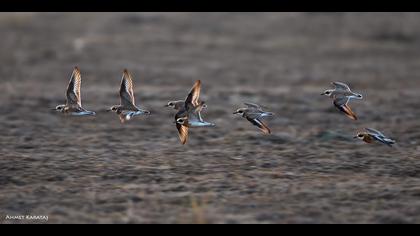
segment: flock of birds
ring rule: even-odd
[[[176,109],[175,122],[182,145],[186,143],[188,138],[189,128],[198,127],[213,127],[216,125],[203,120],[201,112],[208,107],[204,102],[199,99],[201,88],[201,81],[197,80],[193,86],[185,100],[180,100],[170,101],[164,106]],[[119,94],[120,94],[120,104],[110,107],[107,111],[117,113],[122,124],[135,116],[144,115],[149,115],[150,111],[138,107],[135,102],[133,86],[133,80],[131,74],[125,69],[123,73]],[[95,112],[84,109],[81,102],[81,74],[79,69],[75,67],[71,76],[69,84],[66,93],[66,104],[56,106],[53,110],[69,115],[76,116],[96,116]],[[348,85],[340,82],[332,82],[335,88],[327,90],[321,94],[328,96],[333,99],[334,106],[348,117],[354,120],[358,119],[355,113],[353,112],[348,104],[351,99],[363,99],[362,95],[351,91]],[[262,121],[263,118],[273,116],[275,113],[264,111],[262,106],[252,103],[244,103],[246,107],[237,109],[233,114],[239,114],[261,130],[264,134],[271,134],[269,127]],[[366,128],[366,131],[357,133],[354,137],[362,140],[367,143],[371,143],[375,141],[391,146],[396,143],[379,131],[371,128]]]

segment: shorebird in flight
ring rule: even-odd
[[[66,91],[66,104],[56,106],[53,110],[64,113],[65,114],[75,116],[92,116],[96,115],[96,113],[92,111],[87,110],[82,107],[81,98],[81,75],[80,70],[76,67],[75,67],[71,76],[69,84]]]
[[[188,99],[192,100],[189,102],[193,105],[191,106],[196,106],[200,105],[200,111],[205,108],[207,108],[207,104],[206,104],[203,102],[199,101],[199,99],[201,88],[201,82],[199,79],[194,85],[189,94],[185,100],[181,100],[169,101],[165,106],[165,107],[169,107],[179,111],[185,108],[185,104],[186,104]]]
[[[375,141],[385,144],[391,147],[392,147],[392,145],[396,143],[395,140],[393,140],[385,136],[384,134],[377,130],[370,128],[366,128],[366,132],[360,132],[353,138],[357,138],[362,140],[367,143],[371,143]]]
[[[266,134],[270,134],[271,132],[267,125],[262,121],[262,118],[272,116],[275,114],[271,112],[269,112],[263,111],[262,107],[260,105],[252,103],[243,103],[248,107],[244,108],[240,108],[236,110],[233,114],[239,114],[241,115],[254,125],[258,127],[262,132]]]
[[[348,85],[340,82],[333,82],[332,85],[334,85],[336,89],[330,89],[325,91],[320,95],[325,95],[330,97],[333,98],[333,102],[334,106],[342,112],[348,117],[354,120],[358,119],[356,115],[351,109],[348,103],[351,99],[363,99],[363,96],[361,94],[355,93],[351,91]]]
[[[184,100],[178,100],[176,101],[169,101],[168,104],[165,105],[165,107],[170,107],[174,109],[179,111],[183,106],[184,108],[185,102]]]
[[[122,77],[119,94],[120,96],[120,105],[115,105],[109,108],[107,111],[111,111],[116,112],[119,116],[121,123],[130,120],[132,117],[140,115],[149,115],[150,113],[149,111],[141,109],[136,106],[134,94],[133,84],[133,80],[131,74],[125,69]]]
[[[201,87],[201,81],[197,80],[193,86],[190,92],[185,100],[182,105],[177,108],[174,106],[173,108],[178,110],[175,116],[175,121],[181,143],[184,144],[186,143],[188,138],[189,128],[196,127],[211,127],[215,126],[215,124],[204,121],[201,115],[202,109],[206,107],[206,104],[202,101],[199,100],[199,98]]]

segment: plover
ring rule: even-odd
[[[200,102],[199,99],[201,88],[201,82],[199,79],[194,85],[191,90],[186,99],[184,100],[169,101],[165,106],[166,107],[170,107],[174,109],[179,111],[182,109],[184,109],[186,102],[189,99],[191,99],[191,102],[192,106],[197,106],[200,104],[201,104],[200,108],[203,109],[203,108],[207,108],[207,104],[203,103],[205,102]]]
[[[351,109],[348,104],[351,98],[352,99],[363,99],[363,96],[361,94],[355,93],[350,90],[349,86],[343,83],[339,82],[333,82],[332,85],[334,85],[336,89],[332,89],[324,91],[321,95],[325,95],[330,97],[334,99],[333,102],[334,106],[344,113],[348,117],[354,120],[358,119],[356,115]]]
[[[201,110],[205,107],[205,103],[199,100],[199,98],[201,87],[201,81],[199,80],[195,82],[195,83],[183,104],[184,105],[179,107],[178,111],[175,116],[175,121],[181,143],[184,144],[187,142],[189,128],[196,127],[211,127],[215,126],[215,124],[204,121],[201,115]]]
[[[132,117],[140,115],[149,115],[150,113],[149,111],[141,109],[135,105],[135,101],[133,85],[133,80],[131,74],[125,69],[122,77],[119,94],[120,96],[120,105],[116,105],[111,107],[106,111],[111,111],[116,112],[119,116],[121,123],[130,120]]]
[[[368,132],[360,132],[353,138],[357,138],[362,140],[367,143],[371,143],[374,141],[378,141],[391,147],[392,147],[392,145],[396,143],[395,140],[393,140],[385,136],[384,134],[377,130],[370,128],[366,128],[366,131]]]
[[[236,110],[233,114],[239,114],[241,115],[254,125],[258,127],[262,132],[266,134],[270,134],[271,132],[267,125],[262,121],[262,118],[272,116],[275,114],[271,112],[269,112],[263,111],[262,107],[260,105],[252,103],[243,103],[248,107],[244,108],[240,108]]]
[[[77,116],[92,116],[96,115],[96,113],[92,111],[87,110],[82,107],[81,98],[81,75],[80,70],[76,67],[75,67],[71,76],[69,84],[66,91],[66,97],[67,99],[66,104],[57,106],[52,110],[55,110],[63,113],[68,115]]]
[[[170,107],[176,110],[180,110],[185,104],[185,101],[181,100],[176,100],[178,101],[170,101],[164,106],[166,107]]]

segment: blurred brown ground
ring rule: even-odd
[[[1,13],[0,78],[0,223],[30,223],[3,220],[5,215],[33,214],[50,216],[48,223],[377,223],[420,223],[420,14],[415,13],[49,13]],[[202,79],[202,97],[210,107],[204,114],[205,119],[218,125],[214,129],[192,129],[188,145],[181,146],[173,123],[173,111],[163,108],[169,99],[183,99],[196,79]],[[118,103],[118,88],[123,68],[129,69],[134,77],[137,103],[154,113],[149,117],[137,118],[122,126],[116,115],[103,112],[105,108]],[[97,118],[67,118],[48,110],[64,102],[64,93],[72,68],[77,65],[81,68],[83,80],[82,93],[84,107],[98,112]],[[364,94],[365,99],[350,104],[361,120],[353,122],[333,108],[330,99],[319,95],[333,81],[349,82],[354,91]],[[267,121],[273,132],[269,137],[263,135],[246,121],[231,114],[246,101],[261,103],[278,116]],[[397,148],[364,144],[352,138],[355,132],[366,127],[378,128],[398,141]]]

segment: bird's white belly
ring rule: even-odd
[[[74,116],[84,116],[95,115],[95,112],[85,111],[81,112],[72,112],[71,115]]]
[[[123,111],[122,113],[127,116],[130,116],[131,117],[145,114],[145,112],[141,111]]]
[[[216,125],[208,122],[192,121],[193,122],[189,122],[189,127],[209,127],[214,126]]]

